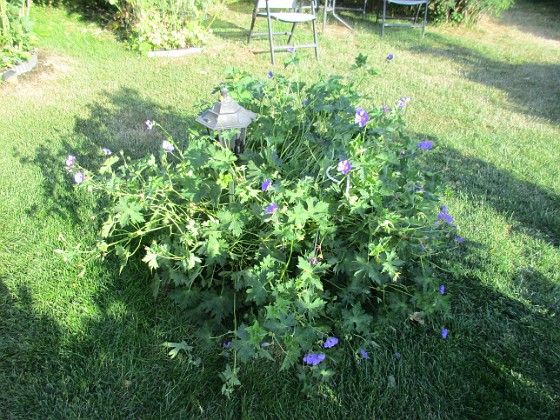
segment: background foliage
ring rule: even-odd
[[[514,0],[433,0],[431,3],[430,14],[435,22],[443,22],[459,24],[464,23],[471,24],[476,22],[483,14],[498,15],[503,11],[507,9],[513,5]]]
[[[18,63],[30,57],[30,51],[33,47],[31,41],[32,22],[29,16],[30,8],[31,10],[32,0],[0,0],[0,70],[7,69]]]

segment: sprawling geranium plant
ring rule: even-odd
[[[108,204],[97,248],[100,254],[115,253],[125,265],[131,258],[141,259],[153,273],[155,290],[165,286],[173,300],[183,308],[202,335],[222,337],[218,345],[232,357],[223,374],[225,393],[230,393],[238,381],[240,365],[258,357],[277,361],[283,370],[297,365],[303,374],[328,380],[334,374],[332,353],[343,348],[352,350],[358,358],[370,359],[371,344],[379,325],[411,316],[416,322],[448,306],[442,279],[432,263],[434,256],[460,241],[450,211],[437,200],[438,181],[433,172],[421,168],[419,156],[432,153],[433,142],[406,136],[403,115],[410,100],[402,97],[391,107],[372,108],[348,79],[333,76],[310,85],[271,73],[259,80],[243,72],[230,71],[226,87],[241,104],[259,114],[249,133],[245,153],[238,157],[208,136],[192,132],[186,141],[165,140],[159,155],[131,161],[104,148],[107,158],[96,174],[79,166],[72,155],[67,158],[67,168],[79,185],[101,193]],[[158,124],[148,120],[147,129],[158,129]]]

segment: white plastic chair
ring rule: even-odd
[[[316,14],[316,7],[315,0],[310,1],[310,7],[303,7],[303,1],[300,1],[299,8],[297,5],[297,0],[256,0],[250,29],[248,37],[248,44],[252,37],[268,35],[269,39],[271,58],[272,64],[276,63],[274,53],[279,50],[286,51],[292,48],[314,48],[317,61],[318,59],[318,45],[316,23],[317,19]],[[274,45],[273,37],[276,35],[289,35],[287,42],[289,44],[293,36],[297,24],[312,22],[314,43],[299,45]],[[290,32],[274,32],[272,26],[272,20],[293,24]],[[257,17],[266,17],[268,24],[268,31],[259,33],[253,32]],[[310,9],[311,13],[303,12]]]
[[[384,36],[385,27],[401,27],[422,28],[422,38],[425,34],[425,29],[427,21],[427,17],[428,7],[429,0],[383,0],[382,21],[382,36]],[[417,7],[416,13],[414,17],[400,19],[403,20],[409,20],[413,22],[411,24],[393,23],[386,23],[386,20],[391,19],[396,19],[391,17],[387,17],[387,4],[393,4],[395,5]],[[424,6],[424,15],[422,24],[417,23],[420,11],[423,4]],[[380,17],[378,12],[377,19]]]

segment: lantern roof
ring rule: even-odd
[[[221,100],[215,102],[212,108],[205,110],[201,115],[197,117],[196,121],[211,130],[215,131],[219,131],[231,129],[242,129],[247,127],[258,115],[242,107],[234,100],[228,96],[228,89],[223,88],[220,90],[221,96]]]

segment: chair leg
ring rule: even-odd
[[[295,22],[292,26],[291,32],[289,37],[287,41],[287,45],[288,43],[289,45],[292,38],[297,24]]]
[[[418,19],[420,10],[421,9],[421,5],[420,3],[417,7],[417,9],[414,19],[414,24],[416,24]]]
[[[385,25],[386,13],[386,9],[387,3],[386,5],[386,0],[383,0],[383,7],[382,24],[382,33],[381,35],[383,38],[384,34]]]
[[[318,44],[317,35],[316,20],[314,20],[312,21],[313,27],[314,38],[315,48],[315,53],[316,59],[318,62],[319,57]]]
[[[427,23],[428,5],[427,1],[424,6],[425,6],[424,21],[423,20],[422,33],[422,37],[424,37],[425,33],[425,27]]]
[[[252,20],[248,36],[248,40],[247,43],[249,44],[251,40],[252,35],[256,20],[258,12],[258,7],[257,9],[258,2],[256,2],[255,5],[255,7],[253,11]]]
[[[325,32],[327,20],[327,12],[329,0],[324,0],[323,16],[322,33],[324,34]]]
[[[274,50],[272,30],[272,26],[270,16],[267,17],[268,25],[269,39],[269,43],[271,55],[271,61],[274,66],[275,63],[274,54]]]
[[[362,12],[362,18],[364,18],[366,13],[367,1],[368,0],[364,0]]]

